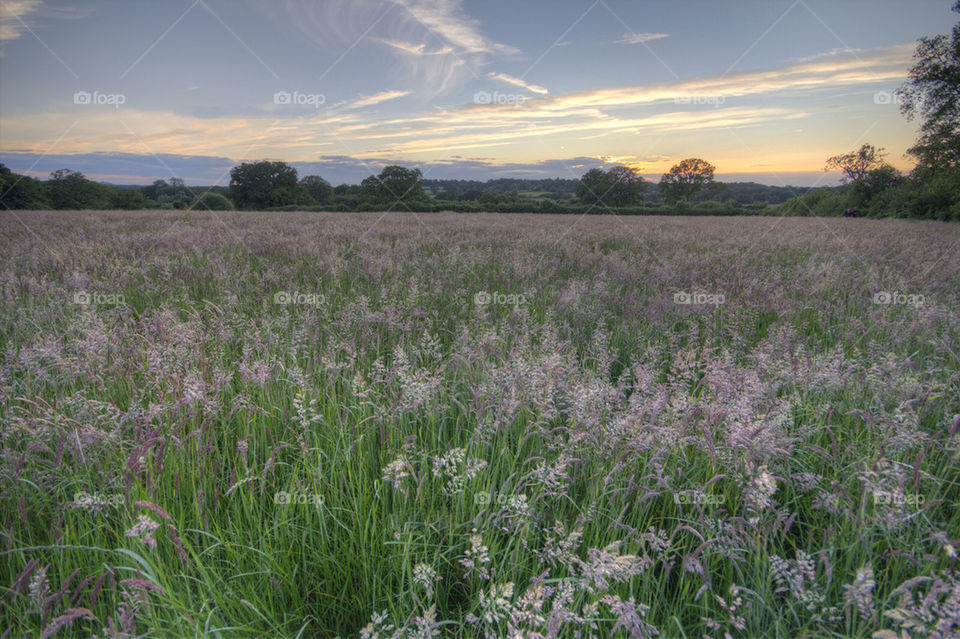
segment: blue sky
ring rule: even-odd
[[[356,182],[390,162],[420,167],[428,177],[575,177],[592,167],[624,162],[654,179],[683,157],[700,156],[716,164],[720,179],[796,184],[835,183],[837,176],[821,173],[825,158],[869,142],[887,149],[890,162],[902,170],[911,166],[904,153],[915,137],[917,124],[905,121],[889,97],[905,76],[917,37],[948,31],[955,18],[945,0],[746,1],[504,0],[203,0],[58,2],[54,0],[1,0],[0,9],[0,163],[38,177],[67,166],[104,181],[139,184],[175,174],[194,184],[227,183],[229,166],[246,159],[282,159],[336,183]]]

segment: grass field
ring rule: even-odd
[[[0,626],[3,637],[686,637],[960,637],[960,444],[960,227],[940,223],[808,218],[717,218],[446,214],[6,212],[0,218],[0,438]]]

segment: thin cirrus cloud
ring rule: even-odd
[[[250,5],[270,18],[285,25],[292,25],[318,46],[343,52],[365,41],[376,43],[400,55],[395,57],[408,73],[407,81],[418,86],[419,92],[425,95],[445,93],[479,76],[480,70],[495,56],[506,56],[520,53],[517,49],[485,35],[481,22],[465,13],[462,0],[324,0],[320,2],[309,0],[285,0],[275,3],[260,3],[249,0]]]
[[[625,44],[640,44],[659,39],[670,37],[670,34],[662,33],[629,33],[624,35],[615,42]]]
[[[346,104],[347,108],[355,109],[372,106],[403,97],[411,94],[410,90],[387,90],[371,95],[362,97]]]
[[[488,77],[500,80],[506,83],[523,88],[534,93],[545,95],[549,93],[548,89],[544,87],[526,82],[525,80],[510,75],[505,73],[501,73],[489,72]]]
[[[482,54],[497,53],[518,53],[515,48],[495,41],[483,35],[478,22],[465,14],[460,0],[391,0],[404,8],[408,14],[433,34],[447,42],[461,52]]]
[[[412,43],[380,38],[380,42],[409,55],[418,56],[423,56],[446,55],[453,53],[453,48],[448,46],[437,49],[430,50],[425,43]]]
[[[40,9],[41,0],[4,0],[0,5],[0,42],[19,38],[27,28],[26,19]]]

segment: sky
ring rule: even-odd
[[[590,168],[626,164],[653,180],[684,157],[702,157],[717,166],[717,179],[806,186],[838,184],[839,175],[822,171],[827,157],[870,143],[886,149],[888,162],[905,171],[912,166],[905,152],[915,139],[918,125],[901,116],[893,91],[905,80],[917,38],[948,32],[955,19],[950,0],[217,0],[91,0],[82,3],[53,0],[0,0],[0,161],[15,171],[42,178],[60,167],[78,170],[101,182],[143,184],[174,175],[196,185],[228,184],[230,168],[242,161],[265,159],[290,161],[302,175],[317,174],[334,183],[356,183],[390,163],[420,168],[428,179],[577,178]]]

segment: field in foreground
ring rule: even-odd
[[[960,633],[960,473],[960,251],[960,228],[943,224],[841,219],[643,218],[429,214],[347,214],[7,213],[0,215],[0,625],[2,636],[325,637],[872,637],[957,637]]]

